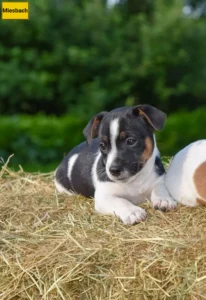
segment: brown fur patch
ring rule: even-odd
[[[155,129],[156,129],[148,116],[139,108],[138,109],[140,117],[141,116],[145,119],[146,119],[149,124]]]
[[[97,117],[95,117],[93,122],[91,130],[91,134],[89,138],[89,143],[91,143],[91,141],[96,134],[97,128],[100,121],[99,121]]]
[[[124,140],[127,136],[127,135],[125,131],[120,132],[120,136],[119,134],[121,140]]]
[[[206,201],[198,198],[196,200],[197,204],[202,206],[205,205],[206,205]]]
[[[103,142],[108,143],[108,137],[107,136],[103,136],[102,139]]]
[[[150,138],[148,137],[146,137],[145,142],[145,149],[142,155],[142,157],[141,155],[143,161],[146,161],[151,157],[153,148],[152,142]]]
[[[204,162],[198,166],[198,167],[195,171],[193,176],[193,180],[197,191],[201,198],[206,200],[206,161]]]

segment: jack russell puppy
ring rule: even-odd
[[[103,214],[112,214],[117,216],[122,220],[124,224],[131,225],[143,221],[146,217],[146,213],[144,209],[137,206],[142,203],[147,199],[151,201],[154,208],[164,211],[170,210],[176,208],[176,202],[170,197],[164,183],[165,172],[155,140],[154,131],[162,129],[166,118],[166,114],[156,108],[149,105],[141,105],[133,107],[124,107],[113,110],[109,112],[102,112],[94,116],[83,131],[87,141],[80,144],[68,153],[58,167],[55,173],[55,184],[58,191],[61,192],[82,194],[86,197],[94,197],[96,211]]]
[[[206,139],[192,143],[177,153],[174,157],[170,165],[165,178],[165,183],[168,190],[172,197],[177,201],[185,205],[189,206],[206,205]]]

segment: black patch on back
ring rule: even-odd
[[[155,161],[155,169],[156,173],[160,176],[164,174],[165,173],[165,169],[162,162],[160,157],[158,156],[156,156]]]
[[[94,195],[94,188],[92,180],[92,168],[94,160],[94,156],[90,154],[92,153],[90,152],[82,152],[77,159],[73,169],[72,171],[71,178],[73,189],[74,189],[76,193],[83,195],[86,197],[93,197]]]
[[[97,139],[93,139],[91,145],[89,145],[85,142],[77,146],[65,156],[63,160],[59,166],[56,172],[56,178],[59,183],[64,186],[67,190],[71,190],[86,197],[94,197],[94,188],[92,180],[92,167],[94,162],[95,156],[98,150],[98,143]],[[72,170],[71,181],[69,179],[67,175],[68,169],[68,162],[71,156],[75,154],[79,154],[79,155]]]

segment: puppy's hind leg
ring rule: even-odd
[[[106,214],[115,215],[119,217],[125,225],[132,225],[140,222],[146,219],[146,211],[143,209],[139,207],[134,205],[126,199],[111,195],[99,193],[97,190],[95,193],[95,210],[100,213],[102,214]]]
[[[69,195],[70,196],[74,195],[74,191],[72,194],[72,191],[68,190],[56,180],[56,179],[55,177],[54,181],[56,189],[59,193],[65,193]]]

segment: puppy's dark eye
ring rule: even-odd
[[[127,145],[132,146],[136,144],[137,142],[137,140],[133,138],[128,138],[126,141]]]
[[[104,151],[106,150],[106,144],[104,142],[100,142],[100,144],[99,145],[101,150]]]

